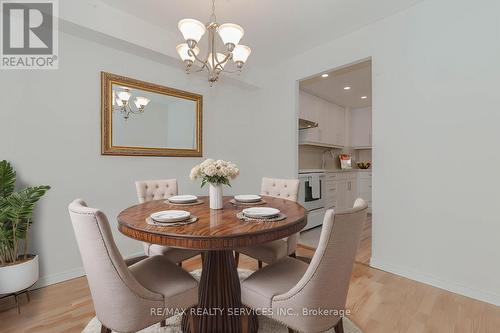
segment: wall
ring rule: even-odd
[[[500,121],[498,88],[500,84],[500,46],[498,42],[500,2],[492,0],[468,1],[435,0],[427,1],[300,55],[276,67],[266,86],[275,87],[265,104],[268,112],[283,110],[290,122],[297,116],[297,80],[370,57],[373,62],[373,184],[373,253],[372,264],[376,267],[442,288],[500,305],[500,265],[493,264],[500,256],[500,225],[498,221],[498,190],[500,183],[496,170],[479,170],[474,168],[474,158],[487,162],[488,167],[498,165],[500,161],[498,125]],[[284,160],[293,161],[297,153],[291,152]]]
[[[0,159],[9,159],[17,170],[20,185],[49,184],[53,187],[38,205],[32,235],[32,252],[41,254],[41,285],[52,283],[84,274],[66,206],[75,198],[83,198],[92,206],[100,208],[109,216],[118,246],[125,257],[142,251],[140,244],[121,235],[116,231],[116,217],[120,210],[137,202],[134,181],[141,179],[178,178],[181,193],[207,194],[207,189],[200,189],[199,184],[188,180],[190,168],[200,162],[202,158],[100,156],[100,70],[202,94],[204,98],[204,126],[203,131],[204,157],[229,159],[241,166],[241,176],[233,182],[233,188],[225,187],[225,193],[256,193],[260,188],[261,176],[292,176],[296,173],[293,165],[279,163],[280,156],[275,153],[278,147],[288,146],[280,136],[266,132],[260,135],[257,130],[264,115],[272,125],[282,122],[281,114],[264,114],[259,104],[261,93],[259,89],[246,85],[225,84],[226,80],[210,88],[204,75],[186,75],[177,60],[171,67],[164,58],[100,36],[82,39],[75,29],[73,34],[60,32],[60,69],[51,71],[2,71],[0,78],[0,90],[2,94],[0,144]]]

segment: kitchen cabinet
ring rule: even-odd
[[[327,173],[326,180],[326,196],[325,205],[326,209],[333,208],[337,210],[342,210],[352,208],[353,205],[358,196],[358,183],[357,172],[351,172],[333,172]]]
[[[299,130],[299,143],[329,147],[343,147],[345,144],[345,108],[342,107],[302,91],[299,92],[299,117],[308,120],[318,123],[318,127],[314,128]]]
[[[366,108],[350,109],[350,123],[351,145],[354,148],[371,148],[372,144],[372,111],[371,107]]]
[[[362,171],[358,172],[358,196],[367,202],[369,208],[368,210],[371,214],[372,206],[372,192],[373,188],[372,183],[372,174],[371,170],[367,170],[369,171]]]

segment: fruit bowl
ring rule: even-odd
[[[358,162],[357,165],[359,169],[366,169],[370,168],[371,164],[371,162]]]

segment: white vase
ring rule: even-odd
[[[209,194],[210,198],[210,208],[213,209],[222,209],[223,207],[223,199],[222,184],[210,184],[210,190]]]
[[[8,294],[20,291],[30,287],[39,279],[39,257],[37,255],[27,261],[23,261],[17,264],[4,266],[0,267],[0,294]]]

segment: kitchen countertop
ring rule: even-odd
[[[322,172],[326,173],[351,172],[372,172],[372,171],[371,167],[370,169],[350,169],[346,170],[334,169],[301,169],[299,170],[299,174],[308,173],[318,173]]]

